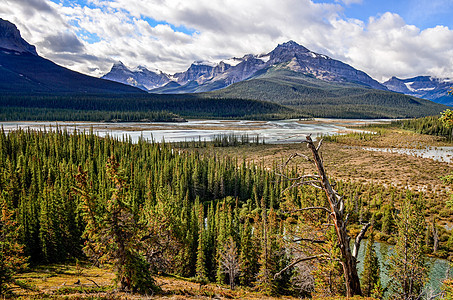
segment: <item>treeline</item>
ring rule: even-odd
[[[94,94],[90,95],[80,94],[29,95],[23,94],[3,93],[0,97],[0,120],[62,120],[85,121],[83,120],[102,121],[114,117],[115,114],[124,119],[138,121],[142,119],[149,119],[158,114],[166,111],[169,118],[171,114],[183,117],[202,118],[231,118],[254,119],[276,119],[302,117],[301,113],[289,108],[273,103],[254,100],[224,98],[220,99],[200,97],[196,95],[164,95],[150,94],[142,95],[120,94],[104,95]]]
[[[315,117],[338,118],[411,118],[437,114],[448,107],[446,106],[398,93],[373,89],[358,84],[330,82],[320,80],[304,74],[283,70],[273,71],[260,77],[234,84],[226,88],[206,94],[221,97],[242,98],[269,101],[290,107]]]
[[[23,246],[23,254],[28,256],[30,264],[44,264],[90,258],[95,263],[102,263],[109,250],[119,251],[118,247],[111,248],[111,243],[124,246],[122,254],[107,256],[131,268],[125,270],[116,267],[118,280],[125,284],[135,277],[124,278],[124,274],[135,268],[187,277],[193,277],[200,282],[215,282],[254,287],[268,294],[291,294],[303,296],[344,294],[344,285],[335,234],[331,227],[324,225],[330,223],[329,215],[324,210],[306,211],[302,208],[325,206],[326,199],[323,191],[308,186],[287,190],[291,183],[284,176],[293,177],[298,173],[294,168],[278,177],[277,172],[231,158],[212,155],[203,156],[195,151],[174,150],[169,144],[151,144],[141,140],[136,144],[107,137],[102,139],[90,133],[47,132],[19,130],[0,134],[0,201],[4,211],[10,211],[14,218],[18,235],[10,239]],[[336,182],[337,190],[344,196],[351,230],[357,230],[363,222],[372,221],[382,240],[397,239],[399,233],[396,206],[413,197],[395,189],[347,182]],[[417,232],[424,237],[422,246],[425,251],[449,251],[453,244],[430,236],[431,229],[428,225]],[[320,259],[287,267],[292,260],[313,254]],[[136,239],[132,241],[120,233],[124,230]],[[114,228],[123,228],[115,233]]]
[[[213,146],[216,147],[232,147],[244,145],[265,145],[265,138],[258,135],[252,135],[244,134],[240,135],[233,133],[228,134],[219,134],[214,136],[210,142],[205,139],[202,140],[201,137],[187,141],[176,142],[172,143],[175,147],[180,148],[205,148]]]
[[[0,113],[0,121],[78,121],[101,122],[174,122],[182,121],[184,120],[174,113],[163,111],[109,111],[87,110],[75,110],[63,109],[41,108],[13,107],[2,107]]]
[[[427,117],[414,119],[393,121],[389,126],[396,126],[404,129],[413,131],[417,133],[424,134],[433,135],[443,137],[450,141],[452,140],[452,132],[451,128],[447,128],[443,123],[438,116],[431,116]]]

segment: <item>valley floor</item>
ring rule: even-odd
[[[349,181],[367,184],[381,185],[385,187],[394,187],[400,189],[409,189],[415,192],[423,192],[424,197],[427,201],[427,206],[433,215],[441,212],[441,218],[438,222],[450,230],[453,224],[453,211],[445,207],[445,203],[449,198],[451,187],[443,182],[440,178],[453,172],[453,165],[449,163],[403,154],[384,152],[369,151],[363,148],[371,147],[376,148],[390,148],[421,149],[428,146],[433,147],[453,146],[440,138],[428,135],[418,134],[403,130],[391,129],[367,128],[366,130],[379,132],[375,134],[349,134],[326,139],[322,146],[321,150],[327,174],[335,180]],[[214,151],[219,155],[237,156],[241,160],[251,161],[270,169],[276,164],[282,164],[291,154],[298,153],[309,155],[306,144],[299,144],[260,145],[232,147],[201,148],[196,151]],[[304,169],[306,173],[310,173],[312,169],[312,164],[302,158],[296,158],[290,163],[289,168],[297,165],[299,169]]]
[[[298,299],[294,297],[284,296],[272,297],[241,287],[231,291],[228,286],[223,286],[213,283],[202,285],[196,283],[189,279],[167,276],[157,276],[156,281],[162,290],[161,294],[144,296],[114,291],[113,286],[114,275],[109,265],[99,268],[91,266],[79,266],[75,264],[41,266],[32,269],[30,272],[21,274],[17,277],[18,283],[13,287],[14,298],[23,299],[143,299],[252,299]],[[351,299],[371,299],[373,298],[355,297]],[[343,296],[330,299],[345,299]]]

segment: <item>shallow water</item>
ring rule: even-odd
[[[258,136],[266,142],[272,144],[301,142],[305,140],[306,135],[310,134],[314,137],[358,131],[344,127],[350,125],[383,122],[383,120],[348,120],[320,119],[304,121],[293,119],[294,120],[263,121],[231,120],[189,120],[188,122],[176,123],[108,123],[82,122],[0,122],[0,126],[6,131],[14,130],[18,128],[43,129],[51,130],[57,127],[66,129],[71,132],[75,130],[82,131],[87,131],[92,129],[94,133],[102,137],[107,135],[118,138],[129,137],[136,143],[142,136],[145,140],[160,142],[164,140],[167,142],[176,142],[197,140],[208,141],[221,134],[232,134],[242,135],[246,134],[252,137]]]
[[[446,260],[442,259],[426,257],[426,266],[428,270],[428,282],[426,283],[425,290],[428,294],[432,294],[433,295],[439,293],[441,290],[442,281],[446,278],[450,263]],[[394,246],[379,242],[375,242],[374,247],[379,260],[380,266],[380,270],[381,284],[385,289],[388,285],[391,278],[387,276],[384,264],[387,260],[389,255],[393,254],[393,248]],[[363,264],[365,253],[366,246],[368,241],[363,239],[358,255],[358,270],[359,276],[363,271]]]
[[[427,158],[432,159],[437,161],[446,162],[450,163],[453,158],[453,147],[427,147],[420,149],[416,149],[394,148],[377,148],[365,147],[361,149],[370,151],[383,152],[403,154],[410,155],[417,157]]]

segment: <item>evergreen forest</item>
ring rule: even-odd
[[[115,272],[115,281],[121,290],[145,294],[160,293],[153,276],[164,274],[188,278],[203,284],[214,282],[234,288],[238,286],[251,288],[267,295],[291,295],[301,297],[346,295],[342,259],[335,231],[332,226],[325,192],[310,185],[294,186],[292,178],[304,177],[305,171],[294,167],[281,169],[276,163],[272,169],[230,157],[223,157],[165,143],[150,143],[144,140],[134,143],[127,139],[101,138],[90,132],[68,132],[57,128],[53,131],[18,130],[7,133],[0,131],[0,201],[3,216],[0,222],[2,264],[0,268],[4,271],[0,277],[0,291],[6,294],[15,274],[31,266],[79,261],[86,261],[94,265],[110,264]],[[344,201],[346,220],[352,240],[359,234],[365,223],[375,235],[393,237],[396,249],[388,270],[396,280],[387,292],[399,299],[399,295],[417,295],[422,292],[427,272],[423,262],[424,255],[431,252],[450,253],[452,242],[433,238],[431,227],[425,223],[423,194],[392,188],[330,179]],[[379,279],[372,275],[380,268],[372,249],[368,245],[365,270],[361,277],[363,295],[381,298],[384,292]],[[409,263],[400,258],[408,253],[417,259]]]

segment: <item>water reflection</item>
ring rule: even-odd
[[[395,153],[409,155],[417,157],[428,158],[438,161],[445,162],[451,162],[453,157],[453,147],[427,147],[420,149],[416,149],[394,148],[379,148],[365,147],[361,149],[371,151],[382,152]]]
[[[294,143],[304,141],[306,135],[311,134],[313,137],[345,133],[360,130],[349,129],[345,126],[383,122],[383,120],[338,120],[332,119],[294,120],[264,121],[230,120],[189,120],[188,122],[176,123],[106,123],[84,122],[0,122],[6,132],[14,129],[21,128],[41,129],[45,128],[49,130],[58,126],[71,132],[75,130],[82,131],[87,131],[92,129],[94,133],[102,137],[107,135],[118,138],[130,137],[133,142],[137,142],[140,137],[150,141],[160,142],[164,140],[167,142],[177,142],[197,140],[210,141],[216,136],[223,134],[232,134],[242,135],[246,134],[251,137],[258,136],[262,139],[264,138],[266,143],[276,144],[281,143]]]
[[[435,294],[439,293],[441,290],[442,281],[446,279],[447,274],[449,271],[449,263],[447,260],[435,258],[426,257],[426,265],[428,269],[428,281],[425,287],[425,291],[428,293]],[[380,274],[382,286],[385,288],[387,287],[391,278],[387,274],[384,264],[386,263],[388,256],[392,254],[394,246],[379,242],[375,242],[374,247],[379,260],[380,266]],[[363,271],[363,264],[365,252],[366,247],[368,240],[363,240],[358,255],[358,268],[359,276]],[[388,290],[385,296],[388,296]]]

